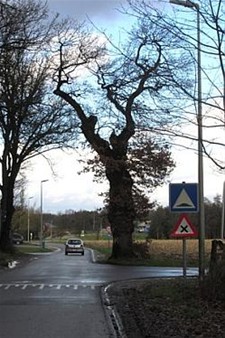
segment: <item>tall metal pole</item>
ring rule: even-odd
[[[197,64],[198,86],[198,110],[197,114],[198,134],[198,182],[199,204],[199,276],[200,280],[203,280],[205,272],[205,223],[204,200],[204,187],[203,164],[203,148],[202,115],[202,90],[201,67],[201,40],[200,31],[201,33],[200,24],[200,9],[198,4],[188,0],[170,0],[170,3],[193,9],[195,9],[197,13]]]
[[[34,197],[29,197],[28,200],[28,206],[27,221],[27,240],[29,243],[30,239],[30,219],[29,204],[29,200],[33,198]]]
[[[40,186],[40,243],[42,248],[44,248],[43,233],[43,186],[42,188],[43,183],[49,181],[47,180],[42,180]]]
[[[223,189],[222,204],[222,210],[221,225],[221,238],[223,241],[224,237],[224,233],[225,219],[225,181],[223,184]]]
[[[201,51],[200,28],[200,14],[199,7],[196,3],[197,17],[197,29],[198,51],[198,118],[198,173],[199,195],[199,276],[200,280],[203,280],[205,273],[205,221],[204,200],[204,183],[203,160],[203,139],[202,116],[202,91],[201,68]]]

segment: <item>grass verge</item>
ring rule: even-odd
[[[7,267],[9,262],[16,261],[17,261],[29,254],[38,254],[42,253],[51,252],[54,250],[50,248],[43,248],[37,245],[33,244],[21,244],[23,245],[15,246],[14,246],[11,253],[5,253],[0,251],[0,267]]]

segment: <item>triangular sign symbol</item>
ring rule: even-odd
[[[185,207],[186,209],[190,208],[191,209],[195,207],[195,206],[189,196],[184,188],[183,188],[180,193],[175,202],[173,206],[173,208],[178,208],[176,209],[183,208]]]
[[[179,219],[171,234],[172,237],[196,237],[198,234],[197,229],[192,225],[190,221],[185,214],[182,214]]]

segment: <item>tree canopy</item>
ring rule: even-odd
[[[56,20],[49,21],[47,7],[43,3],[30,0],[20,1],[13,0],[8,2],[0,1],[0,97],[0,135],[1,149],[0,160],[2,177],[0,187],[2,195],[1,202],[1,225],[0,248],[7,251],[10,247],[11,223],[14,208],[13,204],[15,183],[18,175],[25,162],[35,156],[54,148],[61,148],[70,142],[75,137],[77,124],[76,120],[70,113],[63,103],[52,94],[50,65],[51,65],[50,43],[55,35],[55,29],[60,27]]]

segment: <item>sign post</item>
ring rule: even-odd
[[[191,223],[186,214],[181,214],[175,226],[170,235],[172,237],[178,238],[182,238],[183,240],[183,276],[186,277],[187,271],[187,259],[186,240],[188,238],[197,237],[198,235],[197,229]]]
[[[183,277],[186,278],[187,270],[187,257],[186,242],[186,238],[183,238]]]
[[[181,183],[174,183],[169,185],[169,206],[171,212],[184,213],[195,213],[199,212],[199,191],[197,183],[187,183],[183,182]],[[183,272],[184,278],[186,275],[187,266],[186,253],[186,238],[195,237],[199,236],[195,227],[191,223],[186,214],[181,214],[181,215],[176,225],[171,234],[172,237],[183,238]],[[203,264],[199,259],[199,267]],[[199,277],[200,275],[200,268],[199,269]]]

